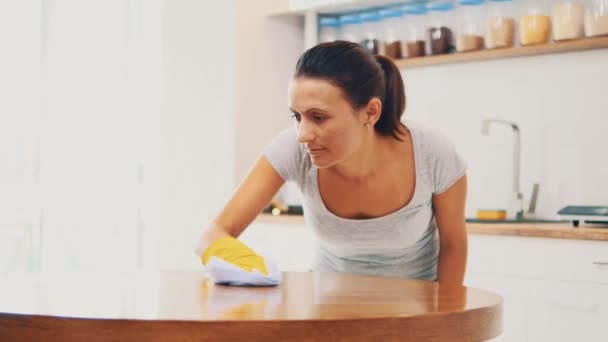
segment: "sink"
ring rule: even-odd
[[[540,219],[530,218],[516,219],[494,220],[482,219],[470,218],[466,218],[466,222],[471,223],[491,223],[495,224],[504,223],[568,223],[572,222],[568,220],[562,220]]]

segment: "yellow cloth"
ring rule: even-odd
[[[268,275],[268,271],[263,257],[260,256],[242,242],[230,236],[225,236],[216,240],[207,248],[202,257],[202,262],[206,265],[210,258],[213,256],[220,258],[241,268],[248,272],[252,272],[254,268],[264,275]]]

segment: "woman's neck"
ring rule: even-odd
[[[362,184],[382,175],[389,165],[396,160],[395,155],[400,154],[404,147],[404,143],[409,142],[409,132],[405,129],[399,135],[402,141],[396,139],[392,136],[384,136],[374,132],[370,134],[369,138],[363,141],[359,150],[345,160],[329,168],[332,173],[349,182]]]

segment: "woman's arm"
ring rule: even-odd
[[[467,260],[467,234],[465,220],[465,207],[467,188],[467,180],[465,175],[455,182],[452,186],[442,193],[433,196],[433,203],[436,220],[438,227],[440,243],[440,247],[438,269],[438,281],[444,283],[450,283],[463,284]]]
[[[284,183],[284,181],[281,177],[275,170],[265,156],[261,156],[257,161],[221,211],[202,234],[196,247],[196,252],[200,257],[211,243],[221,237],[227,235],[237,238],[263,209],[270,201]]]

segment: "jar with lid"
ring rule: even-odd
[[[402,58],[402,51],[401,47],[402,41],[400,23],[401,25],[401,18],[403,15],[403,11],[399,8],[386,8],[388,9],[383,9],[378,12],[381,19],[381,37],[384,43],[384,53],[388,58],[398,59]]]
[[[404,48],[405,56],[409,58],[425,56],[426,52],[426,40],[427,18],[427,11],[425,5],[404,5],[402,8],[404,15],[402,18],[402,23],[404,42]]]
[[[357,43],[361,40],[361,21],[357,15],[343,15],[339,17],[340,33],[341,39],[347,41]]]
[[[485,47],[489,49],[498,48],[511,47],[514,45],[515,29],[515,25],[513,4],[512,0],[489,0],[487,4],[487,14],[485,22],[485,34],[484,39]]]
[[[608,35],[608,0],[590,0],[587,4],[584,20],[584,26],[585,36],[590,37]]]
[[[522,11],[519,20],[519,36],[521,45],[525,45],[544,44],[549,42],[551,26],[550,19],[548,15],[548,8],[546,0],[522,0]]]
[[[583,0],[555,0],[551,11],[552,27],[553,39],[556,41],[566,40],[582,38],[584,35],[584,15],[585,9]]]
[[[319,43],[331,42],[339,39],[340,33],[340,24],[338,18],[332,17],[324,17],[319,20]]]
[[[381,18],[377,11],[368,11],[360,14],[360,18],[362,25],[362,38],[360,44],[373,54],[379,54],[383,53],[383,48],[380,37],[379,33],[381,28]]]
[[[428,2],[426,6],[428,13],[428,34],[430,45],[430,53],[434,55],[452,52],[454,48],[453,41],[452,19],[454,6],[450,1]]]
[[[484,0],[459,0],[459,7],[456,9],[458,22],[456,29],[456,48],[457,52],[475,51],[483,49],[484,44],[483,40],[485,12],[486,8]]]

